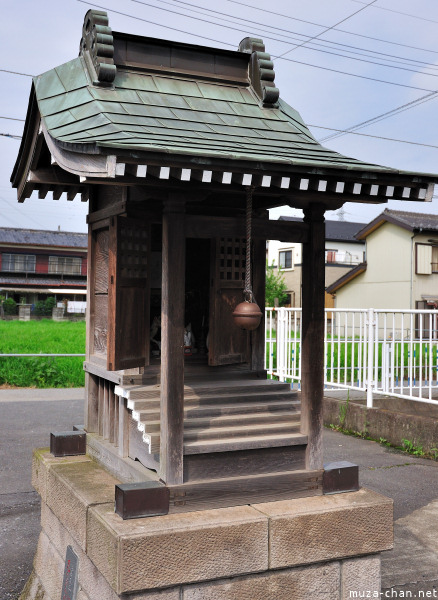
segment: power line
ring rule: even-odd
[[[111,13],[117,14],[145,22],[154,25],[189,35],[217,43],[226,45],[235,48],[235,45],[219,40],[190,32],[156,22],[150,20],[135,16],[112,9],[88,2],[85,0],[77,0],[77,1],[87,5],[102,9],[107,11]]]
[[[375,8],[402,15],[417,19],[428,22],[433,23],[438,23],[438,21],[430,19],[416,15],[395,10],[380,6],[376,6]],[[365,3],[360,0],[350,0],[354,2],[364,4],[362,3]]]
[[[21,140],[22,138],[21,136],[5,133],[0,133],[0,136],[2,136],[14,139]]]
[[[420,65],[430,69],[437,69],[438,67],[429,63],[406,57],[402,57],[378,51],[371,50],[347,44],[325,40],[319,40],[323,43],[317,43],[310,45],[306,41],[306,48],[316,51],[330,53],[326,50],[322,50],[317,47],[330,48],[338,46],[340,50],[354,54],[370,58],[372,54],[378,55],[384,60],[388,60],[402,64],[407,64],[410,66],[415,66]],[[234,23],[238,20],[248,24],[266,27],[274,30],[302,38],[309,38],[306,35],[283,28],[240,17],[212,9],[203,7],[183,0],[175,0],[171,1],[165,0],[156,0],[163,4],[175,6],[175,2],[180,5],[188,6],[192,12],[206,16],[206,13],[214,13],[215,17],[225,22],[230,22]],[[348,55],[338,55],[346,58],[350,58]],[[293,37],[289,37],[289,39],[298,39]],[[355,50],[360,50],[363,52],[355,52]],[[194,10],[194,7],[201,10]],[[410,64],[408,63],[416,63],[416,65]],[[229,19],[223,17],[230,17]],[[281,33],[279,35],[285,35]]]
[[[284,60],[298,64],[337,73],[380,83],[422,91],[433,92],[434,90],[399,83],[360,75],[347,72],[300,61],[284,57],[280,60]],[[196,34],[183,30],[142,18],[108,8],[104,6],[88,2],[85,0],[76,0],[79,2],[105,10],[111,13],[117,14],[145,22],[192,36],[197,37],[218,43],[234,47],[234,45]]]
[[[4,116],[0,116],[0,119],[2,119],[18,121],[24,122],[25,120],[26,119],[16,118],[8,117]]]
[[[187,18],[225,28],[234,30],[244,34],[246,33],[246,29],[225,25],[216,21],[205,19],[188,14],[182,13],[178,11],[164,8],[143,0],[131,0],[132,2],[157,9],[167,13],[170,12],[179,16],[183,16]],[[385,67],[417,73],[418,71],[404,67],[379,63],[375,61],[358,58],[357,57],[347,56],[326,50],[320,50],[316,48],[309,47],[309,49],[343,57],[352,60],[374,64]],[[288,41],[276,37],[272,37],[268,32],[268,35],[263,34],[265,38],[282,43],[288,43]],[[273,55],[273,58],[282,58],[292,50],[291,49],[279,55]],[[313,38],[306,40],[295,47],[297,48],[301,46],[322,34],[323,32]],[[431,73],[424,73],[424,75],[438,77],[438,75]],[[163,0],[156,0],[165,4],[170,4],[164,0]],[[308,37],[301,34],[297,34],[303,37]],[[377,1],[378,0],[373,0],[372,3]],[[324,31],[327,31],[331,28],[328,28]],[[365,9],[361,9],[355,13]],[[217,13],[219,11],[211,11]]]
[[[340,137],[346,133],[355,131],[356,130],[381,121],[385,119],[405,111],[409,109],[431,100],[437,97],[438,92],[432,92],[403,105],[360,123],[350,127],[337,134],[332,134],[318,141],[323,142]]]
[[[353,131],[347,130],[338,129],[311,124],[307,124],[306,123],[307,127],[312,127],[336,132],[344,134],[348,134],[366,137],[388,141],[402,143],[419,146],[431,148],[438,149],[438,145],[434,145],[404,140],[399,139],[373,135],[369,134],[359,133]]]
[[[3,72],[11,74],[19,75],[29,77],[34,77],[34,76],[29,74],[18,72],[13,71],[9,70],[3,69],[0,68],[0,71]]]
[[[412,86],[408,85],[370,77],[347,72],[339,70],[312,64],[297,60],[284,57],[281,57],[281,60],[285,60],[291,62],[324,70],[353,77],[387,84],[411,89],[415,89],[421,91],[432,92],[436,91],[426,88],[421,88],[416,86]]]
[[[360,37],[371,40],[407,48],[418,50],[435,54],[438,54],[438,51],[405,44],[371,36],[336,28],[336,31],[357,37]],[[326,26],[315,22],[302,19],[285,14],[262,8],[236,0],[225,0],[228,2],[235,4],[244,6],[261,12],[278,16],[291,20],[313,25],[315,26],[324,28]],[[374,7],[378,9],[382,7]]]
[[[337,26],[348,20],[360,12],[361,12],[376,2],[378,0],[373,0],[365,6],[346,17],[340,21],[329,27],[328,27],[318,34],[310,38],[308,41],[309,42],[316,38],[317,38],[324,34],[333,29]],[[278,57],[280,58],[302,46],[308,43],[305,41],[300,44],[289,50]]]

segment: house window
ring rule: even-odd
[[[2,254],[2,271],[13,272],[35,272],[36,259],[35,255],[13,254]]]
[[[279,267],[282,269],[292,269],[293,267],[293,261],[292,250],[286,250],[282,251],[279,251]]]
[[[335,263],[337,260],[337,256],[336,258],[337,251],[335,250],[326,250],[326,263]]]
[[[82,259],[78,257],[69,257],[49,256],[49,273],[54,274],[81,275]]]
[[[421,243],[416,243],[416,273],[419,274],[428,275],[438,272],[438,246],[434,245]]]
[[[289,292],[286,292],[286,300],[283,305],[285,307],[286,307],[290,308],[295,306],[295,292],[293,291]]]
[[[437,273],[438,271],[438,246],[432,246],[432,262],[431,264],[433,273]]]

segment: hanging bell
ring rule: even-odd
[[[234,320],[236,326],[242,329],[251,331],[257,329],[261,321],[262,313],[259,306],[254,302],[244,301],[236,306],[234,312],[232,313]]]

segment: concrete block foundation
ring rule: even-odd
[[[58,600],[61,596],[66,550],[69,545],[78,557],[78,600],[251,600],[298,600],[312,598],[324,600],[342,600],[352,597],[351,591],[380,592],[380,552],[392,548],[392,501],[374,492],[364,489],[354,492],[138,519],[122,520],[114,511],[114,487],[117,480],[88,457],[53,458],[46,450],[37,450],[33,462],[33,482],[42,499],[41,531],[32,574],[19,600]]]

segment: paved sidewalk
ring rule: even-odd
[[[0,389],[0,600],[15,600],[29,575],[39,533],[40,505],[38,496],[31,486],[31,456],[33,447],[48,447],[50,431],[71,430],[72,424],[83,423],[84,389],[17,390]],[[391,588],[399,591],[401,595],[388,597],[417,597],[418,591],[430,592],[429,597],[438,597],[438,572],[438,463],[408,455],[370,441],[354,438],[326,429],[324,433],[324,461],[348,460],[360,466],[360,484],[394,499],[395,537],[395,550],[383,554],[382,562],[382,585],[384,590]]]

